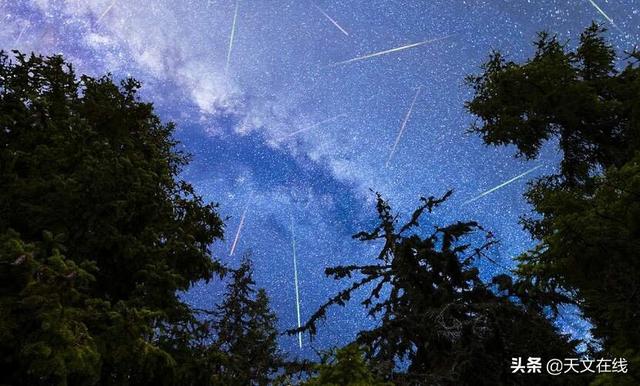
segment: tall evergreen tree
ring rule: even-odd
[[[176,295],[198,280],[208,280],[224,270],[210,254],[209,244],[222,237],[223,226],[214,204],[204,204],[189,184],[179,179],[178,174],[189,158],[176,149],[172,124],[163,124],[155,114],[151,103],[142,103],[136,95],[140,84],[131,78],[116,86],[111,78],[76,77],[73,67],[58,56],[44,57],[0,52],[0,278],[0,320],[0,383],[16,385],[116,384],[121,385],[172,384],[178,367],[171,343],[160,347],[160,342],[175,325],[193,319],[191,311]]]
[[[216,336],[215,343],[212,348],[220,353],[220,359],[216,364],[214,384],[227,385],[268,385],[271,378],[283,365],[283,359],[278,350],[277,343],[276,316],[270,309],[265,289],[260,289],[256,291],[251,262],[245,258],[238,269],[234,270],[223,301],[217,308],[216,318],[213,324]]]
[[[271,384],[277,375],[282,375],[287,368],[292,367],[299,370],[302,364],[294,362],[287,362],[277,347],[276,316],[270,308],[265,289],[256,289],[252,271],[252,263],[247,257],[237,269],[230,271],[230,277],[222,301],[213,309],[195,310],[191,318],[171,326],[170,332],[161,337],[159,345],[171,352],[177,363],[176,376],[173,383],[182,386],[253,385],[264,385]]]
[[[443,197],[425,199],[406,224],[399,226],[388,204],[378,195],[377,208],[380,223],[372,232],[361,232],[353,237],[363,241],[381,240],[384,244],[374,263],[367,265],[341,266],[327,269],[326,274],[336,279],[359,278],[320,307],[301,329],[315,335],[318,321],[325,317],[326,309],[333,305],[344,305],[360,288],[372,288],[362,302],[369,315],[380,321],[376,328],[358,333],[356,343],[368,348],[370,358],[374,363],[393,370],[385,375],[399,384],[443,384],[472,385],[566,383],[567,379],[538,375],[520,376],[511,372],[509,366],[513,357],[563,358],[574,354],[573,346],[543,317],[511,302],[508,298],[498,296],[480,280],[478,270],[474,265],[495,242],[490,233],[486,232],[475,222],[458,222],[444,227],[436,226],[434,232],[422,238],[418,233],[419,221],[425,211],[429,213],[449,196],[450,192]],[[396,373],[392,364],[399,360],[409,365],[407,371]]]
[[[628,373],[612,379],[610,375],[599,377],[604,382],[637,384],[640,380],[640,338],[637,327],[640,323],[640,259],[636,248],[640,243],[639,213],[640,199],[640,157],[640,55],[636,52],[630,53],[626,64],[616,65],[618,59],[603,35],[605,30],[594,24],[582,33],[578,47],[572,50],[547,33],[540,35],[533,58],[521,64],[508,61],[499,53],[493,53],[480,76],[472,76],[468,78],[475,91],[474,98],[467,104],[468,110],[480,118],[480,123],[472,128],[490,145],[515,144],[521,156],[534,159],[545,140],[556,140],[562,153],[560,173],[538,179],[525,194],[537,213],[522,221],[539,243],[534,250],[520,257],[518,272],[520,279],[511,290],[532,307],[556,306],[564,301],[580,305],[584,315],[594,326],[593,335],[603,343],[602,356],[624,357],[632,361]]]

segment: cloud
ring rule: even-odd
[[[73,28],[81,37],[73,51],[86,50],[92,64],[99,65],[89,70],[117,73],[121,72],[145,79],[151,77],[164,84],[173,84],[187,95],[202,114],[232,113],[241,107],[241,93],[238,85],[224,74],[224,39],[220,39],[217,52],[213,55],[210,42],[203,41],[201,33],[179,19],[173,2],[162,1],[146,4],[142,2],[128,2],[123,0],[81,1],[60,2],[41,0],[33,0],[32,5],[53,28],[67,32]],[[224,20],[211,20],[210,32],[226,29]],[[59,23],[60,19],[64,19],[64,23]],[[214,36],[223,36],[215,32]]]
[[[188,89],[193,101],[198,107],[202,113],[211,114],[215,114],[219,112],[230,113],[236,113],[242,108],[240,94],[240,90],[233,84],[222,73],[210,71],[209,66],[204,63],[197,61],[189,61],[176,70],[176,79],[187,91]]]
[[[324,108],[316,112],[317,103],[310,101],[304,79],[315,76],[306,70],[281,78],[270,74],[278,72],[281,63],[271,61],[273,54],[252,42],[248,50],[241,39],[255,23],[250,9],[245,9],[242,17],[251,21],[241,24],[232,60],[231,77],[224,72],[233,7],[220,3],[211,8],[178,6],[175,2],[160,0],[152,2],[117,0],[85,1],[59,1],[33,0],[30,4],[34,10],[20,19],[16,18],[10,22],[13,40],[27,17],[40,18],[40,24],[27,31],[36,46],[34,50],[46,53],[60,50],[77,65],[78,71],[99,75],[110,71],[116,78],[131,75],[153,86],[144,88],[152,100],[166,107],[184,123],[195,123],[211,136],[246,135],[257,131],[265,138],[265,145],[290,154],[303,165],[321,165],[332,173],[338,180],[355,185],[365,195],[368,188],[375,185],[375,172],[362,170],[367,160],[347,156],[344,150],[348,144],[342,139],[343,119],[318,124],[345,111]],[[287,135],[309,127],[314,128],[282,140]],[[13,6],[0,2],[0,10],[6,11]],[[36,38],[43,35],[52,36],[46,40]],[[237,79],[247,79],[242,85]]]

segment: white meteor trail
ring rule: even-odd
[[[321,125],[335,120],[346,115],[345,113],[342,113],[314,124],[308,127],[301,129],[298,130],[285,135],[277,139],[278,142],[293,136],[299,133],[307,131],[315,128]]]
[[[253,196],[253,193],[251,193],[249,200],[246,205],[241,216],[239,224],[236,233],[230,252],[229,256],[233,256],[238,241],[243,227],[246,215]]]
[[[225,75],[226,73],[227,75],[230,62],[231,54],[233,46],[237,20],[238,10],[239,4],[239,0],[236,0],[234,15],[233,19],[231,32],[229,42],[227,55],[225,69]]]
[[[348,32],[343,28],[332,18],[318,6],[314,3],[312,1],[313,6],[326,18],[337,28],[344,34],[347,36],[349,36]]]
[[[604,18],[620,32],[624,34],[624,32],[615,24],[613,19],[610,17],[608,15],[594,0],[587,0]]]
[[[539,165],[537,166],[532,168],[517,176],[512,178],[489,190],[488,190],[473,198],[464,202],[463,205],[466,204],[470,203],[479,199],[484,196],[489,194],[525,176],[530,173],[543,166],[544,165]]]
[[[293,258],[294,280],[295,292],[296,302],[297,324],[298,328],[302,327],[301,326],[300,303],[299,294],[298,276],[297,265],[296,245],[295,241],[294,224],[293,215],[289,215],[291,216],[291,224],[292,246]],[[299,348],[302,348],[302,333],[298,331],[298,338]]]
[[[335,63],[330,66],[336,66],[346,64],[379,56],[412,48],[423,45],[447,39],[456,35],[452,34],[446,36],[414,43],[403,46],[390,49],[369,54],[351,59]]]
[[[396,150],[396,148],[400,140],[405,129],[407,123],[411,115],[416,101],[421,90],[421,87],[419,87],[405,116],[403,120],[399,131],[394,144],[389,155],[384,167],[388,167],[391,160]]]
[[[30,24],[30,22],[27,22],[21,30],[14,43],[14,46],[18,46],[17,45],[21,39],[26,30],[29,28]]]
[[[112,2],[99,17],[96,22],[96,24],[100,23],[101,20],[108,14],[115,4],[116,4],[117,0],[113,0]]]

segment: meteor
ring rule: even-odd
[[[234,15],[233,19],[231,32],[229,42],[227,55],[225,69],[225,75],[226,73],[227,75],[230,62],[231,54],[233,46],[235,33],[236,29],[236,25],[238,12],[239,0],[236,0]]]
[[[30,24],[30,22],[27,22],[21,30],[14,43],[14,46],[18,46],[17,45],[21,39],[26,30],[29,28]]]
[[[295,288],[296,306],[297,320],[297,324],[299,330],[301,326],[300,304],[298,279],[297,262],[296,247],[294,229],[294,224],[293,215],[290,213],[291,223],[292,249],[293,255],[294,284]],[[299,348],[302,348],[302,333],[298,331],[298,338]]]
[[[337,28],[344,34],[347,36],[349,36],[348,32],[344,29],[332,18],[326,13],[318,6],[314,3],[312,1],[313,6],[326,18]]]
[[[600,6],[593,0],[587,0],[604,18],[620,32],[624,34],[624,33],[614,22],[612,18],[608,16]]]
[[[325,123],[327,123],[335,120],[346,115],[347,114],[343,113],[330,118],[324,120],[320,122],[316,123],[311,126],[301,129],[285,135],[277,139],[276,141],[280,142],[281,141],[297,134],[303,132],[313,129]]]
[[[351,59],[335,63],[330,66],[336,66],[350,63],[371,58],[374,57],[396,52],[415,47],[447,39],[456,35],[453,34],[442,37],[432,39],[410,44],[403,46],[390,49],[369,54]]]
[[[477,196],[471,199],[464,202],[463,205],[466,204],[470,203],[479,199],[484,196],[489,194],[525,176],[530,173],[543,166],[544,165],[539,165],[529,170],[528,170],[521,174],[508,180],[493,188],[484,192]]]
[[[415,95],[402,123],[394,144],[387,160],[384,167],[388,167],[391,160],[395,152],[397,146],[400,140],[405,128],[408,121],[412,113],[413,108],[419,94],[421,90],[421,87],[419,87]]]
[[[108,14],[115,4],[116,4],[117,0],[113,0],[112,2],[99,17],[96,22],[96,24],[100,23],[101,20]]]
[[[233,242],[232,245],[229,256],[233,256],[234,252],[235,252],[236,246],[240,236],[241,230],[242,230],[249,205],[252,201],[253,193],[251,193],[250,196],[249,200],[246,205],[241,216],[239,225]]]

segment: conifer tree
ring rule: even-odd
[[[586,182],[591,172],[601,168],[620,167],[630,159],[640,147],[637,116],[638,80],[637,54],[633,53],[629,56],[636,59],[620,70],[615,66],[616,57],[615,52],[602,36],[604,29],[594,24],[582,33],[579,46],[573,51],[559,41],[557,37],[545,32],[539,34],[534,55],[522,65],[508,60],[499,52],[493,52],[483,67],[484,73],[470,76],[466,79],[475,92],[474,98],[466,104],[468,110],[480,119],[480,123],[472,126],[470,131],[479,134],[487,145],[515,145],[518,150],[517,155],[528,159],[535,158],[546,141],[555,139],[563,155],[559,177],[561,184],[572,186]]]
[[[637,384],[640,380],[640,338],[637,327],[640,323],[640,261],[637,251],[640,244],[640,229],[638,225],[640,198],[639,170],[640,136],[640,55],[634,51],[621,61],[604,36],[606,30],[595,24],[585,30],[574,50],[547,33],[541,34],[533,57],[521,64],[509,61],[497,52],[492,54],[481,75],[468,77],[476,93],[467,106],[480,120],[471,130],[481,135],[487,145],[514,144],[521,157],[536,158],[544,141],[556,141],[562,155],[560,173],[539,178],[525,194],[536,213],[523,219],[523,224],[538,241],[537,248],[519,257],[518,279],[509,290],[530,307],[541,309],[550,306],[554,309],[561,303],[575,303],[594,327],[593,336],[601,342],[603,350],[597,356],[625,358],[630,361],[628,374],[611,374],[598,377],[605,384]]]
[[[205,204],[190,185],[177,177],[189,157],[176,149],[172,124],[161,123],[151,104],[140,101],[137,95],[140,84],[131,78],[116,85],[110,77],[77,77],[71,65],[58,56],[46,57],[0,52],[0,278],[0,383],[15,385],[117,385],[174,384],[177,369],[184,366],[175,359],[191,360],[189,356],[178,356],[175,350],[179,342],[165,343],[176,326],[193,321],[193,313],[176,294],[199,280],[209,280],[224,271],[208,250],[211,243],[222,237],[223,226],[214,204]]]
[[[565,377],[556,378],[540,374],[535,377],[514,375],[509,367],[513,357],[563,358],[574,354],[573,344],[563,336],[541,315],[511,302],[508,298],[496,295],[491,288],[480,280],[476,263],[495,242],[491,234],[485,231],[476,222],[459,222],[446,226],[434,226],[434,231],[424,236],[419,235],[419,220],[424,213],[430,213],[449,196],[451,191],[441,198],[425,198],[406,224],[400,226],[387,203],[378,195],[377,210],[380,223],[373,231],[359,233],[353,237],[363,241],[381,241],[384,245],[372,264],[341,266],[326,269],[326,274],[336,279],[352,278],[356,280],[320,307],[300,330],[315,334],[318,321],[325,317],[326,309],[333,305],[343,305],[356,295],[357,290],[367,288],[371,290],[361,303],[379,323],[371,330],[360,331],[355,342],[366,348],[373,366],[390,369],[385,378],[399,384],[485,385],[506,384],[564,384],[570,381]],[[408,365],[407,372],[397,371],[398,360]]]
[[[284,363],[277,347],[276,315],[270,310],[267,296],[264,289],[255,289],[252,266],[251,261],[245,258],[238,269],[234,270],[222,303],[218,306],[215,320],[213,324],[216,336],[213,348],[220,353],[220,361],[216,364],[214,384],[235,385],[267,385],[274,374]]]

